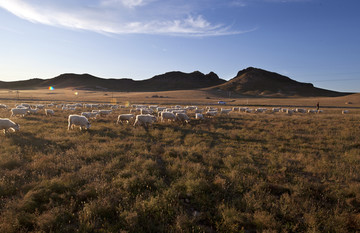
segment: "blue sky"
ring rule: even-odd
[[[24,80],[31,78],[51,78],[63,73],[88,73],[105,78],[131,78],[136,80],[145,79],[170,71],[192,72],[196,70],[205,73],[212,71],[227,80],[233,78],[239,70],[252,66],[280,73],[301,82],[310,82],[318,87],[340,91],[360,92],[360,0],[198,0],[194,1],[174,0],[0,0],[0,81]]]

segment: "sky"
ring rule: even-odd
[[[276,72],[301,82],[311,82],[317,87],[339,91],[360,92],[360,0],[186,0],[30,0],[0,0],[0,81],[26,80],[33,78],[49,79],[64,73],[87,73],[104,78],[131,78],[135,80],[141,80],[172,71],[192,72],[199,71],[206,74],[213,71],[221,78],[228,80],[236,76],[237,72],[250,66]]]

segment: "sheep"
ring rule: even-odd
[[[168,120],[175,121],[176,117],[176,115],[174,113],[170,112],[161,112],[161,121],[163,122],[164,120]]]
[[[30,105],[25,103],[21,103],[20,106],[23,106],[27,108],[30,108]]]
[[[184,113],[176,113],[176,120],[182,122],[182,123],[186,122],[184,123],[188,123],[190,122],[190,118]]]
[[[137,115],[135,120],[134,127],[139,124],[142,125],[146,126],[145,127],[152,124],[152,123],[156,121],[156,117],[148,114],[146,115]]]
[[[26,106],[20,105],[16,105],[16,109],[29,109],[31,108]]]
[[[34,106],[37,108],[38,109],[44,109],[45,105],[38,104]]]
[[[349,110],[344,110],[343,109],[342,114],[348,114],[349,112]]]
[[[106,116],[111,114],[112,112],[112,110],[99,110],[99,112],[98,112],[100,116]]]
[[[82,112],[81,115],[87,117],[85,118],[89,118],[96,119],[96,118],[98,115],[98,114],[97,110],[93,110],[92,112]]]
[[[292,115],[294,112],[294,110],[288,109],[287,108],[287,113],[286,111],[287,115]]]
[[[281,110],[281,108],[272,108],[272,112],[276,113],[274,112],[280,112]]]
[[[19,131],[20,127],[20,125],[14,122],[7,118],[0,118],[0,130],[4,130],[3,131],[6,136],[6,131],[7,133],[9,129],[10,129],[14,131]]]
[[[32,108],[28,109],[28,113],[32,114],[36,114],[37,113],[39,109],[35,108],[37,109],[30,109]]]
[[[167,108],[165,107],[157,107],[156,111],[157,109],[157,112],[161,112],[165,110]]]
[[[129,121],[134,118],[134,115],[132,114],[120,114],[119,116],[118,114],[118,119],[116,123],[117,124],[119,124],[119,122],[123,123],[121,122],[126,121],[127,123],[131,122]]]
[[[153,110],[151,109],[145,108],[141,108],[140,110],[140,114],[143,115],[148,114],[152,114],[153,112]]]
[[[8,106],[4,104],[0,104],[0,109],[7,109],[8,107]]]
[[[231,109],[225,109],[221,108],[220,113],[221,114],[228,114],[233,110]]]
[[[299,113],[306,113],[307,112],[306,109],[296,108],[295,111]]]
[[[91,116],[91,112],[83,112],[79,115],[86,117],[86,118],[90,118]]]
[[[318,111],[315,109],[308,109],[307,113],[308,112],[310,114],[316,113]]]
[[[45,109],[44,112],[45,110],[45,115],[48,116],[54,116],[54,110],[50,109]]]
[[[201,113],[195,113],[195,119],[201,120],[205,118],[204,117]]]
[[[262,113],[267,111],[267,109],[265,108],[256,108],[255,111],[257,113]]]
[[[232,111],[239,111],[239,107],[234,107],[233,106]]]
[[[12,108],[11,111],[11,115],[10,117],[19,115],[24,117],[28,112],[29,109],[25,108],[27,109],[21,108]]]
[[[86,127],[84,128],[89,129],[91,125],[88,120],[85,116],[75,115],[69,115],[68,120],[68,130],[73,129],[73,126],[80,126],[80,130],[82,130],[82,127]]]
[[[206,114],[206,116],[211,117],[212,117],[216,116],[218,112],[216,111],[207,111]]]

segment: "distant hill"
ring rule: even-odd
[[[23,81],[7,82],[0,82],[0,89],[30,89],[45,88],[52,86],[55,88],[69,88],[85,90],[119,91],[130,92],[143,92],[162,91],[185,90],[201,89],[213,92],[220,96],[230,94],[235,97],[235,95],[242,96],[286,97],[291,96],[326,96],[330,97],[347,95],[351,93],[342,93],[314,87],[312,83],[301,83],[279,74],[257,68],[249,67],[249,68],[239,71],[235,77],[228,81],[219,78],[217,74],[211,72],[207,75],[197,71],[190,73],[186,73],[178,71],[169,72],[155,76],[149,79],[137,81],[125,78],[119,79],[105,79],[87,74],[80,74],[66,73],[50,79],[32,79]]]
[[[190,90],[218,85],[227,82],[224,80],[219,78],[215,73],[211,72],[206,75],[198,71],[190,73],[186,73],[175,71],[155,76],[149,79],[138,81],[130,79],[105,79],[93,76],[89,74],[74,74],[70,73],[62,74],[54,78],[48,79],[32,79],[24,81],[6,82],[0,82],[0,88],[3,89],[36,89],[34,88],[53,86],[55,88],[72,88],[81,89],[98,90],[121,91],[136,91],[140,92],[147,91],[159,91],[182,90]]]
[[[312,83],[301,83],[280,74],[256,68],[250,67],[249,68],[239,71],[237,75],[232,79],[225,83],[212,87],[206,89],[211,90],[232,92],[236,94],[252,96],[276,97],[295,96],[341,96],[350,93],[344,93],[333,91],[323,89],[314,87]]]

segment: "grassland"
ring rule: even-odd
[[[0,232],[228,232],[355,232],[360,230],[360,145],[359,110],[353,110],[347,115],[341,115],[340,109],[325,109],[322,115],[297,114],[290,116],[280,113],[250,114],[239,113],[198,121],[193,121],[188,125],[164,123],[156,123],[149,128],[115,125],[116,115],[92,120],[92,129],[83,133],[78,130],[67,131],[67,113],[57,110],[55,116],[34,115],[12,119],[21,125],[21,131],[0,137]],[[137,101],[150,102],[163,101],[157,98],[146,98],[147,93]],[[96,101],[103,101],[114,96],[97,93]],[[54,100],[65,98],[61,93],[50,95]],[[9,117],[9,111],[0,110],[0,117]],[[82,98],[67,95],[64,101],[76,101],[71,98]],[[304,99],[302,105],[312,102],[316,99]],[[128,96],[124,101],[134,100],[135,96]],[[169,99],[178,100],[168,92]],[[211,96],[209,101],[214,101],[215,97]],[[128,111],[123,109],[115,113]]]

